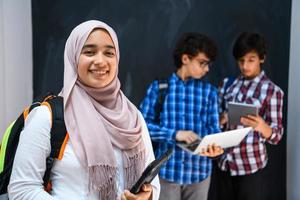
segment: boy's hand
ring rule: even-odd
[[[221,114],[220,112],[219,121],[220,126],[221,125],[225,125],[228,121],[228,114],[224,112],[222,112]]]
[[[202,156],[215,157],[220,155],[224,153],[224,149],[223,149],[219,146],[217,146],[214,144],[210,145],[208,145],[207,149],[202,151],[200,154]]]
[[[264,119],[259,116],[247,115],[246,117],[242,117],[240,121],[245,126],[249,126],[253,128],[255,129],[253,130],[260,132],[264,138],[268,139],[271,135],[272,134],[272,130],[270,126],[264,121]]]
[[[200,137],[195,133],[192,131],[188,131],[180,130],[182,131],[177,131],[175,140],[181,142],[187,142],[185,143],[189,144],[193,142]]]
[[[134,194],[127,190],[125,190],[123,194],[120,196],[122,197],[118,199],[121,200],[148,200],[152,199],[152,185],[150,184],[145,184],[141,189],[141,190],[138,194]]]

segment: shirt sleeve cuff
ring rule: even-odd
[[[279,130],[277,129],[272,128],[272,133],[270,137],[270,138],[267,139],[268,143],[273,144],[278,144],[281,138],[281,135]]]
[[[176,137],[176,130],[170,129],[168,131],[168,136],[167,140],[172,141],[170,142],[175,143]]]

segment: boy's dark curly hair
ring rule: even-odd
[[[253,51],[257,53],[260,59],[264,59],[266,54],[266,42],[263,36],[257,33],[245,32],[244,32],[239,35],[234,44],[232,53],[236,60],[240,59],[242,57],[246,54]]]
[[[204,53],[212,62],[216,58],[218,51],[217,47],[213,40],[212,40],[208,37],[205,35],[198,33],[184,33],[179,39],[176,44],[175,48],[173,52],[173,58],[175,65],[177,69],[181,67],[182,65],[182,55],[185,54],[192,58],[198,55],[198,53]]]

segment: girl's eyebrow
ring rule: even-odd
[[[97,46],[93,44],[87,44],[85,45],[84,45],[82,49],[87,48],[96,48]]]
[[[114,49],[116,48],[112,45],[105,45],[105,47],[110,49]]]
[[[82,49],[87,48],[95,48],[98,46],[94,44],[87,44],[85,45],[84,45]],[[112,45],[106,45],[103,47],[111,49],[115,49],[116,48]]]

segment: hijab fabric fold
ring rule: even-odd
[[[90,33],[96,28],[100,28],[106,30],[109,34],[114,44],[118,63],[120,59],[118,42],[116,34],[113,29],[103,22],[92,20],[83,23],[77,26],[71,33],[66,43],[64,57],[64,86],[61,94],[64,99],[64,114],[66,127],[70,137],[70,141],[73,147],[75,154],[83,166],[88,168],[89,174],[89,188],[97,191],[101,200],[112,199],[116,199],[116,183],[117,165],[113,148],[119,148],[122,152],[125,176],[125,187],[128,188],[132,186],[144,169],[145,157],[145,147],[142,138],[142,132],[141,119],[137,109],[126,97],[120,89],[120,82],[117,76],[118,70],[115,77],[110,84],[102,88],[92,88],[85,85],[78,79],[77,65],[82,48]]]

